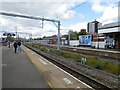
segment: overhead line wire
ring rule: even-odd
[[[68,12],[68,10],[73,10],[79,7],[88,2],[88,0],[84,2],[79,4],[79,5],[76,6],[72,8],[67,10],[66,12],[56,17],[57,18],[61,17],[63,15]]]

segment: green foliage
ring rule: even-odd
[[[100,65],[96,65],[95,68],[98,69],[102,70],[102,67]]]
[[[35,48],[39,48],[41,51],[50,52],[57,55],[63,56],[63,57],[75,60],[78,62],[80,62],[81,58],[85,57],[87,61],[86,60],[86,65],[88,65],[97,69],[106,71],[113,74],[118,75],[120,75],[120,70],[119,72],[120,66],[120,64],[117,65],[109,62],[107,62],[103,60],[101,60],[96,57],[90,57],[83,55],[79,54],[66,51],[61,51],[63,50],[59,51],[55,49],[49,48],[48,48],[40,46],[35,45],[37,46],[34,45]]]
[[[62,35],[62,38],[66,38],[67,41],[68,39],[68,34],[64,34],[66,35]]]
[[[34,40],[42,40],[42,38],[34,38]]]
[[[79,39],[79,36],[82,35],[88,35],[86,34],[88,33],[84,32],[81,31],[77,33],[77,39]]]
[[[78,32],[71,30],[69,31],[70,37],[70,39],[73,40],[78,40],[80,35],[86,35],[87,33],[83,31]],[[86,29],[82,29],[80,30],[84,30]]]
[[[94,67],[101,70],[104,70],[111,73],[118,75],[120,75],[119,68],[120,64],[116,65],[112,63],[100,60],[97,59],[92,57],[93,58],[88,58],[86,64],[87,62],[87,65]]]
[[[9,39],[11,43],[12,42],[14,41],[14,37],[10,37],[8,38],[7,36],[6,41],[9,41]]]
[[[82,56],[78,54],[78,55],[71,52],[64,51],[60,51],[53,49],[49,50],[52,52],[50,53],[56,54],[62,56],[66,58],[75,59],[73,60],[79,61],[80,59],[81,57],[82,59]]]
[[[119,68],[120,65],[116,65],[109,63],[105,65],[107,66],[104,67],[105,70],[114,74],[120,75]]]

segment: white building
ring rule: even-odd
[[[108,37],[110,41],[112,39],[113,39],[113,43],[114,43],[116,49],[120,49],[120,22],[118,22],[114,23],[106,24],[98,28],[98,34],[104,34],[107,40]]]

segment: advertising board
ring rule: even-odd
[[[79,37],[79,45],[91,45],[91,35],[82,35],[80,36]]]

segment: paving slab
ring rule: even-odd
[[[2,70],[2,88],[50,88],[47,82],[42,75],[41,75],[33,64],[23,51],[20,53],[21,52],[14,53],[14,48],[2,47],[2,66],[1,64]]]

